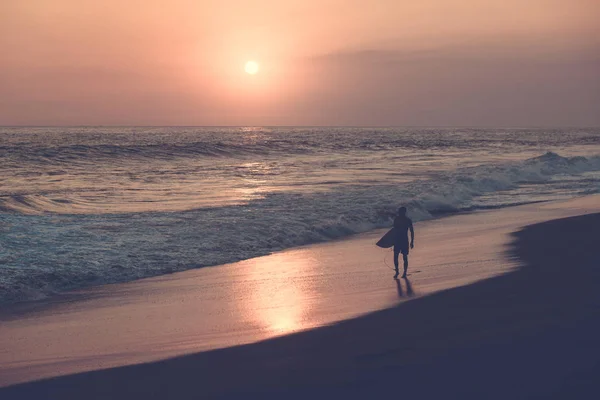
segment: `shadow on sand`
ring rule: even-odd
[[[412,297],[416,296],[410,281],[407,277],[401,279],[404,280],[406,286],[406,290],[403,290],[402,283],[401,285],[401,280],[395,277],[395,281],[397,286],[397,293],[399,298]]]
[[[522,267],[505,275],[427,296],[395,307],[331,326],[249,345],[195,354],[152,363],[71,375],[0,389],[0,399],[103,399],[312,398],[461,398],[484,399],[497,398],[600,398],[600,213],[548,222],[527,227],[516,234],[510,253],[522,261]]]

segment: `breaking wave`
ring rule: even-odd
[[[429,219],[441,213],[509,206],[538,201],[600,192],[600,156],[580,157],[563,157],[555,153],[549,152],[541,156],[517,162],[482,165],[433,174],[427,179],[419,179],[400,184],[347,185],[317,192],[272,192],[262,197],[240,204],[173,212],[64,215],[55,213],[57,206],[76,207],[75,198],[51,199],[42,193],[10,196],[2,201],[0,217],[0,244],[3,249],[0,272],[0,301],[9,302],[39,298],[67,290],[93,285],[126,281],[178,271],[232,262],[300,245],[321,242],[390,225],[393,213],[399,205],[408,205],[410,217],[417,221]]]

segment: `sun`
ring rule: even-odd
[[[247,61],[245,65],[245,72],[252,75],[258,73],[259,69],[259,65],[257,62],[253,61]]]

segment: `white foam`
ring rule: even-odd
[[[275,192],[245,204],[177,212],[88,215],[24,215],[23,207],[45,207],[44,201],[17,201],[19,214],[0,213],[2,227],[2,267],[0,271],[0,301],[17,301],[37,298],[70,289],[104,283],[119,282],[177,271],[236,261],[299,245],[325,241],[380,227],[389,226],[392,215],[399,205],[408,205],[410,216],[416,221],[428,219],[440,213],[481,208],[505,206],[555,198],[556,194],[571,196],[598,192],[600,181],[593,175],[600,170],[600,156],[584,157],[562,157],[554,153],[547,153],[542,156],[518,162],[484,165],[435,174],[431,179],[416,180],[400,185],[345,186],[314,193],[290,192]]]

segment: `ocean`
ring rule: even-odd
[[[600,192],[600,129],[520,129],[298,128],[97,127],[47,128],[0,128],[0,304],[40,299],[69,290],[95,285],[118,282],[233,262],[296,246],[326,241],[390,225],[397,206],[406,205],[414,222],[452,213],[502,207],[581,196]]]

